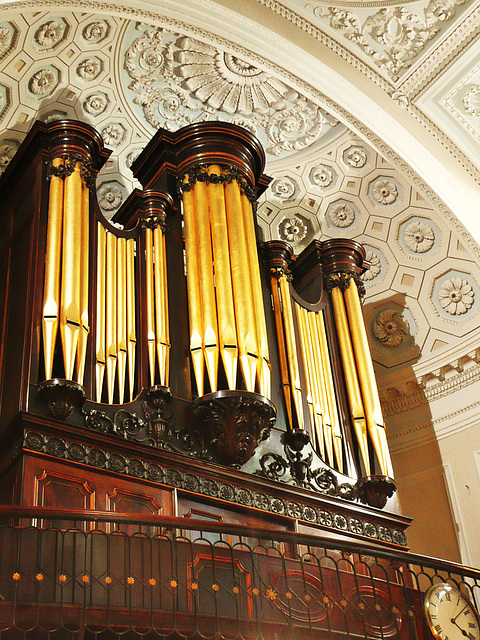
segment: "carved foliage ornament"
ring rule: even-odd
[[[388,74],[393,80],[397,79],[399,74],[409,68],[417,57],[440,30],[442,25],[454,17],[458,7],[464,4],[466,0],[430,0],[422,17],[400,6],[382,8],[364,19],[351,11],[336,7],[314,6],[313,11],[316,16],[326,21],[331,28],[339,32],[349,41],[360,48],[377,66]]]
[[[57,69],[46,67],[34,73],[31,77],[28,83],[28,88],[30,92],[38,98],[42,98],[52,93],[58,84],[59,82],[59,75]]]
[[[330,167],[323,165],[319,165],[313,168],[310,175],[311,182],[317,186],[325,188],[331,185],[333,181],[334,177],[333,171]]]
[[[351,146],[344,154],[344,159],[347,164],[354,168],[360,168],[364,167],[367,162],[368,158],[366,151],[362,147]]]
[[[251,458],[259,442],[268,438],[276,418],[276,412],[274,406],[265,398],[253,393],[234,391],[221,391],[204,396],[196,400],[192,405],[194,418],[202,425],[202,430],[205,434],[205,446],[213,460],[222,464],[240,466]]]
[[[116,210],[121,204],[123,200],[123,194],[119,186],[114,183],[104,183],[98,188],[97,195],[99,206],[105,211],[110,212]]]
[[[326,114],[317,106],[312,104],[304,98],[299,98],[293,108],[277,111],[267,120],[266,131],[270,145],[266,150],[273,155],[279,155],[283,151],[300,150],[313,144],[320,136],[327,121]]]
[[[108,32],[108,26],[106,22],[100,21],[95,21],[85,26],[82,32],[83,38],[90,44],[96,44],[102,41],[106,36]]]
[[[362,299],[364,297],[366,292],[364,283],[360,277],[356,274],[348,272],[338,272],[336,273],[328,274],[325,279],[325,285],[326,289],[330,294],[334,287],[338,287],[344,292],[349,286],[351,280],[353,279],[357,286],[359,295]]]
[[[125,68],[131,80],[128,88],[135,93],[134,102],[142,107],[145,118],[155,128],[163,127],[170,130],[198,121],[215,118],[215,111],[221,111],[231,116],[241,116],[233,121],[254,131],[263,130],[267,138],[266,151],[274,155],[307,147],[317,140],[324,131],[326,125],[335,126],[339,122],[327,115],[324,111],[271,75],[244,59],[189,37],[184,37],[172,42],[172,34],[163,30],[150,28],[143,31],[133,42],[125,53]]]
[[[1,175],[10,162],[15,154],[18,148],[18,144],[8,141],[3,142],[5,143],[0,144],[0,173]]]
[[[413,222],[407,226],[404,233],[404,241],[408,248],[415,253],[426,253],[434,246],[435,236],[433,229],[428,225],[421,222]]]
[[[371,281],[375,279],[381,272],[382,265],[380,259],[377,254],[371,251],[366,251],[366,260],[370,265],[368,269],[363,273],[361,277],[363,281]]]
[[[475,85],[469,89],[462,100],[465,111],[472,116],[480,117],[480,85]]]
[[[93,116],[98,116],[104,112],[108,105],[108,99],[106,95],[102,93],[94,93],[96,94],[89,95],[84,102],[83,105],[84,110],[89,114]]]
[[[353,208],[349,205],[345,203],[338,203],[340,204],[333,205],[329,211],[329,216],[331,221],[335,226],[340,228],[344,228],[348,227],[352,225],[355,219],[355,212]]]
[[[289,471],[293,481],[297,484],[306,488],[312,489],[323,494],[340,497],[346,500],[353,501],[358,500],[358,497],[355,485],[348,483],[339,483],[334,473],[330,470],[326,468],[311,469],[312,462],[312,458],[311,454],[300,462],[292,452],[286,447],[286,458],[279,454],[271,452],[264,454],[260,460],[260,464],[261,470],[257,473],[275,481],[282,481]],[[306,469],[300,479],[295,467],[301,462]]]
[[[284,177],[279,179],[275,181],[271,187],[272,193],[279,198],[286,200],[291,198],[295,195],[296,187],[294,182],[288,177]]]
[[[372,330],[375,337],[385,346],[391,348],[400,345],[409,331],[409,326],[407,322],[403,317],[399,311],[391,309],[387,309],[378,314],[374,321]]]
[[[392,182],[387,180],[381,179],[374,183],[373,190],[373,195],[376,201],[382,205],[386,205],[393,204],[397,199],[398,195],[398,191],[396,185]]]
[[[239,113],[248,115],[255,111],[259,113],[267,113],[272,105],[275,109],[281,109],[285,107],[285,95],[288,90],[283,83],[250,63],[232,54],[220,51],[210,46],[187,37],[182,39],[179,44],[182,50],[179,54],[180,72],[188,87],[201,102],[206,102],[215,110],[221,109],[227,113]]]
[[[64,161],[64,164],[58,167],[54,166],[51,161],[47,161],[47,179],[51,179],[52,174],[63,179],[67,176],[72,174],[78,162],[80,165],[80,173],[86,185],[90,190],[94,190],[96,185],[96,173],[93,168],[91,161],[79,155],[71,154],[63,157]]]
[[[13,30],[12,30],[6,26],[0,25],[0,56],[7,52],[11,45],[13,40],[14,34]],[[8,22],[4,24],[9,24]]]
[[[76,70],[78,76],[85,80],[90,81],[94,79],[99,75],[102,70],[102,64],[99,59],[95,58],[87,58],[81,62],[78,66]]]
[[[301,218],[297,217],[290,217],[284,219],[279,225],[278,229],[280,237],[290,243],[299,243],[307,236],[308,228]]]
[[[103,139],[106,145],[112,147],[116,147],[120,145],[124,140],[126,133],[125,129],[121,124],[117,123],[111,123],[102,128],[100,132]]]
[[[229,167],[220,175],[212,173],[207,173],[207,165],[191,165],[186,176],[180,176],[177,181],[177,190],[180,195],[185,191],[189,191],[196,182],[217,183],[229,184],[234,180],[238,183],[240,187],[252,204],[256,204],[256,189],[252,188],[245,180],[242,173],[234,166]],[[187,177],[187,181],[184,180]]]
[[[443,281],[438,295],[441,306],[444,310],[451,315],[456,316],[465,314],[473,306],[475,294],[471,286],[466,280],[456,277]]]
[[[65,24],[62,24],[55,20],[51,20],[41,25],[36,32],[34,36],[35,42],[43,48],[48,49],[52,49],[61,42],[65,31]]]

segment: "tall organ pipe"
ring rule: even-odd
[[[252,288],[254,315],[259,353],[258,373],[260,393],[265,397],[269,398],[271,394],[271,370],[269,356],[267,333],[263,300],[261,276],[260,272],[255,229],[252,205],[243,191],[241,197],[243,220],[246,237],[247,251],[247,258],[249,263]]]
[[[121,405],[124,401],[127,361],[127,326],[126,322],[127,318],[127,293],[126,270],[126,239],[119,237],[116,239],[117,249],[117,355],[118,401]]]
[[[62,341],[65,371],[65,378],[72,380],[81,319],[80,314],[80,283],[81,261],[82,215],[82,181],[79,162],[77,162],[73,172],[65,178],[64,187],[63,253],[62,258],[60,330]]]
[[[303,405],[298,362],[298,355],[295,332],[292,307],[290,291],[287,276],[283,274],[278,281],[281,297],[288,361],[292,393],[295,407],[298,425],[300,429],[304,429]]]
[[[117,266],[117,248],[116,237],[113,233],[107,232],[106,237],[106,344],[106,364],[108,403],[112,404],[113,402],[118,353],[117,332],[117,280],[116,276]]]
[[[97,402],[101,402],[102,393],[106,362],[106,339],[105,330],[106,312],[105,308],[106,302],[106,231],[102,224],[98,221],[97,226],[97,288],[96,311],[96,364],[95,368],[96,382],[96,398]]]
[[[249,261],[244,259],[248,254],[245,226],[243,216],[240,187],[235,179],[225,185],[226,208],[227,226],[228,230],[235,312],[240,364],[247,391],[254,392],[259,354],[255,324],[252,320],[253,309],[254,311],[251,273]]]
[[[358,378],[354,354],[350,334],[343,295],[339,286],[335,286],[332,291],[332,303],[340,350],[343,366],[348,398],[356,436],[362,461],[365,469],[365,475],[370,475],[370,463],[368,447],[367,429],[365,419],[364,410]]]
[[[320,311],[315,314],[316,318],[323,372],[323,376],[331,426],[333,431],[333,446],[337,463],[337,468],[343,473],[343,457],[342,453],[343,449],[342,437],[338,415],[337,403],[336,401],[332,370],[329,352],[323,311]]]
[[[163,386],[168,386],[169,372],[169,353],[170,347],[168,313],[167,280],[165,239],[163,231],[160,226],[156,226],[153,233],[155,272],[155,300],[156,334],[157,354],[159,370],[160,384]]]
[[[393,470],[389,453],[374,370],[369,348],[357,285],[352,277],[344,294],[353,346],[355,354],[359,379],[362,395],[368,432],[378,459],[382,475],[393,477]]]
[[[88,306],[89,298],[89,235],[90,231],[89,224],[89,215],[90,199],[89,190],[85,183],[82,183],[82,211],[80,223],[81,231],[81,259],[80,282],[80,313],[81,323],[79,333],[77,349],[77,381],[83,386],[88,336],[90,331],[89,322]]]
[[[54,353],[59,321],[59,312],[60,272],[62,245],[63,201],[64,182],[62,178],[53,173],[50,184],[46,251],[45,264],[43,311],[43,320],[42,324],[45,373],[46,379],[52,379]],[[56,170],[63,168],[64,162],[62,158],[55,158],[51,163]]]
[[[135,367],[136,345],[136,331],[135,308],[135,243],[134,239],[128,239],[126,243],[126,267],[127,289],[127,344],[128,366],[129,391],[130,401],[133,401],[133,396],[135,384]]]
[[[215,266],[215,284],[220,352],[222,359],[229,389],[236,389],[238,358],[238,348],[235,321],[235,315],[229,250],[224,187],[222,183],[209,182],[207,186],[210,211],[211,233],[212,239],[213,259]],[[208,170],[209,175],[221,175],[221,167],[213,164]]]
[[[201,301],[199,277],[199,261],[196,240],[196,228],[195,203],[192,189],[183,191],[184,234],[188,300],[190,331],[190,349],[197,391],[200,397],[204,392],[204,356],[202,334],[203,334],[201,308]]]
[[[210,216],[206,183],[197,181],[193,188],[194,194],[196,229],[196,239],[199,265],[200,269],[198,274],[200,287],[202,322],[203,331],[202,336],[202,344],[208,377],[211,391],[217,391],[218,363],[219,356],[218,339],[218,327],[216,307],[210,222]]]

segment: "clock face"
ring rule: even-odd
[[[434,636],[440,640],[480,640],[480,626],[477,613],[473,605],[463,595],[448,584],[440,583],[432,586],[425,595],[425,612],[427,621]]]

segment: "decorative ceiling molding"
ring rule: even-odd
[[[423,378],[420,382],[413,378],[409,380],[404,380],[396,386],[386,388],[382,387],[381,394],[382,412],[388,417],[406,412],[415,408],[452,395],[476,382],[480,381],[480,359],[477,354],[474,361],[467,356],[451,365],[447,365]]]
[[[428,53],[419,66],[414,69],[411,73],[402,78],[398,84],[398,88],[402,90],[412,103],[431,86],[439,76],[444,74],[469,47],[477,41],[480,35],[480,4],[476,3],[464,14],[459,22],[455,23],[447,35],[433,50]]]
[[[408,427],[399,431],[387,431],[387,437],[390,451],[393,455],[402,453],[408,451],[410,452],[413,448],[423,446],[449,438],[469,429],[474,428],[478,426],[478,417],[480,410],[480,400],[463,407],[458,410],[445,415],[439,418]]]
[[[350,64],[357,69],[383,89],[388,92],[393,85],[392,81],[381,76],[378,71],[366,64],[335,39],[330,37],[326,33],[311,22],[285,6],[276,0],[256,0],[261,4],[287,20],[329,48]]]
[[[459,21],[464,20],[458,9],[466,4],[466,0],[430,0],[426,2],[403,2],[402,5],[408,5],[408,9],[395,2],[351,2],[339,1],[334,4],[320,0],[301,3],[303,10],[312,14],[310,18],[302,15],[297,2],[270,0],[256,0],[296,25],[339,54],[382,87],[382,81],[396,87],[402,84],[402,76],[407,77],[417,66],[421,66],[425,57],[435,47],[445,32],[449,31],[455,18]],[[343,40],[349,42],[342,47],[342,43],[328,35],[329,30]],[[360,65],[365,65],[372,71],[376,71],[377,77],[368,75]],[[366,9],[377,9],[373,13]],[[332,46],[332,38],[337,47]],[[355,50],[359,52],[359,56],[354,54]]]

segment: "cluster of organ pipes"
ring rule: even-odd
[[[75,368],[77,382],[83,383],[88,336],[90,331],[88,312],[89,270],[89,191],[82,177],[80,162],[76,162],[73,167],[67,167],[64,158],[55,158],[52,163],[54,169],[51,178],[49,196],[48,227],[45,268],[42,330],[43,328],[44,361],[46,380],[52,377],[58,328],[61,338],[65,376],[68,380],[73,378]]]
[[[328,347],[323,311],[308,311],[296,302],[294,303],[299,331],[301,350],[305,371],[307,400],[311,427],[313,444],[324,460],[341,472],[344,472],[342,444],[342,436],[339,420],[331,365]]]
[[[67,166],[70,159],[56,158],[52,161],[53,173],[50,180],[42,326],[45,379],[64,374],[65,378],[83,384],[87,351],[87,343],[90,332],[88,306],[90,290],[89,277],[89,244],[90,222],[89,190],[82,176],[81,162],[76,162],[70,170]],[[98,220],[96,238],[95,370],[95,394],[97,402],[102,402],[105,392],[108,403],[131,401],[138,390],[136,357],[137,341],[136,317],[138,309],[136,289],[136,238],[117,235],[116,230]],[[169,385],[169,335],[165,236],[162,225],[157,223],[146,223],[138,226],[137,233],[144,233],[145,249],[145,281],[148,355],[150,384]],[[54,358],[59,328],[61,339],[63,372]]]
[[[314,311],[308,310],[292,298],[286,270],[272,268],[271,287],[280,362],[280,371],[289,428],[305,429],[304,407],[306,403],[312,444],[322,458],[331,466],[351,476],[356,475],[351,456],[344,442],[339,418],[332,365],[323,310]],[[342,278],[340,275],[331,290],[331,300],[351,418],[365,475],[371,475],[372,469],[368,442],[372,443],[382,474],[391,477],[393,473],[372,362],[370,354],[357,285],[353,277]],[[302,389],[300,369],[304,372],[305,388]]]
[[[323,311],[309,311],[292,299],[287,274],[281,270],[272,270],[271,287],[280,362],[282,384],[289,426],[304,429],[305,425],[304,412],[304,394],[307,403],[312,444],[322,458],[333,467],[344,473],[344,464],[342,435],[339,422],[332,370],[323,315]],[[303,365],[306,387],[303,391],[300,376],[300,361]],[[295,327],[295,319],[298,330],[300,349],[298,349]],[[349,456],[345,456],[349,463]]]
[[[252,205],[236,179],[218,181],[218,177],[226,175],[227,171],[215,164],[204,170],[208,176],[189,185],[189,177],[185,175],[183,195],[184,229],[190,332],[190,348],[198,396],[204,395],[206,368],[210,392],[218,391],[220,357],[224,370],[228,389],[235,390],[238,385],[238,366],[247,392],[255,392],[257,387],[260,394],[268,398],[270,394],[270,368],[267,335]]]
[[[130,401],[132,401],[135,377],[136,332],[135,309],[135,269],[134,262],[135,240],[117,236],[106,229],[102,223],[97,222],[97,266],[96,347],[95,374],[97,402],[101,402],[105,376],[106,375],[108,403],[113,403],[116,378],[119,404],[124,402],[127,369]]]
[[[345,285],[338,279],[338,285],[332,288],[331,296],[333,311],[346,384],[349,406],[362,462],[367,476],[372,474],[367,442],[371,441],[383,475],[393,477],[393,472],[375,377],[361,306],[358,288],[354,278],[350,276]]]

